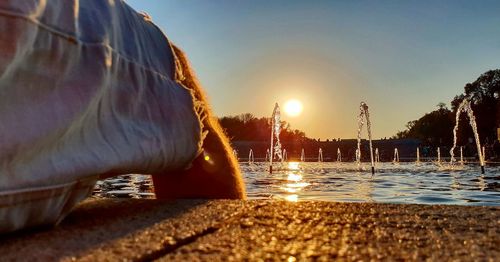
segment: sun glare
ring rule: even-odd
[[[303,107],[302,103],[298,100],[294,99],[290,99],[292,100],[289,100],[285,103],[284,110],[287,115],[292,117],[299,116],[302,112],[303,111]]]

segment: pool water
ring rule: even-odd
[[[422,163],[417,165],[413,163],[402,163],[398,164],[386,163],[379,163],[376,167],[376,174],[372,176],[370,166],[363,163],[360,167],[355,163],[308,163],[290,162],[283,165],[282,170],[269,175],[268,163],[246,164],[241,164],[247,184],[247,194],[250,199],[274,198],[285,199],[290,201],[313,200],[344,202],[412,203],[417,204],[448,204],[471,205],[500,205],[500,167],[488,167],[486,175],[481,175],[478,165],[447,167],[431,163]]]
[[[481,175],[479,165],[463,165],[447,166],[430,162],[417,164],[413,163],[378,163],[376,167],[376,174],[372,177],[369,164],[363,163],[359,166],[355,163],[344,163],[324,162],[320,163],[306,162],[292,162],[274,165],[273,173],[269,174],[269,163],[261,163],[240,163],[247,189],[247,195],[249,199],[280,199],[288,201],[302,201],[307,200],[345,202],[367,202],[390,203],[478,205],[487,205],[500,206],[500,166],[486,166],[486,174]],[[152,183],[149,176],[141,175],[128,175],[98,182],[93,195],[100,197],[119,197],[154,198]]]

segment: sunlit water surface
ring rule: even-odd
[[[427,163],[416,164],[412,163],[379,163],[376,167],[376,173],[373,177],[370,172],[370,166],[363,162],[360,167],[355,163],[334,163],[330,162],[316,163],[291,162],[280,164],[275,164],[273,174],[269,174],[269,163],[240,163],[247,188],[248,199],[280,199],[290,201],[316,200],[342,202],[365,202],[431,204],[484,205],[500,206],[500,166],[486,166],[486,175],[481,175],[479,165],[450,166]],[[111,179],[99,181],[94,191],[94,197],[117,197],[154,198],[152,183],[149,176],[139,175],[127,175]]]

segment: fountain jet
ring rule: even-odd
[[[482,150],[483,162],[486,162],[486,153],[485,148],[483,145]]]
[[[269,154],[270,160],[270,167],[269,172],[272,173],[272,167],[273,159],[276,154],[277,159],[281,161],[282,161],[283,157],[282,156],[281,145],[279,137],[281,130],[281,122],[280,109],[278,103],[275,103],[275,105],[272,116],[271,121],[271,137],[270,156]],[[276,138],[276,143],[274,143],[274,138]]]
[[[484,156],[481,147],[479,136],[477,129],[477,126],[473,110],[472,110],[470,101],[468,99],[464,99],[459,106],[457,110],[456,117],[456,122],[455,126],[453,130],[454,140],[453,146],[450,150],[451,157],[450,161],[452,164],[456,161],[454,157],[454,150],[457,144],[457,134],[459,123],[461,113],[464,112],[466,113],[469,119],[469,124],[471,125],[474,135],[476,143],[477,151],[481,168],[481,173],[483,174],[485,173],[484,166]]]
[[[395,164],[400,162],[398,149],[396,147],[394,150],[394,156],[393,163],[395,163]]]
[[[252,149],[251,148],[249,152],[248,163],[250,164],[254,163],[254,154]]]
[[[300,159],[301,162],[305,162],[305,153],[303,148],[302,147]]]
[[[319,148],[318,157],[318,162],[323,162],[323,155],[322,148]]]
[[[463,152],[463,148],[461,145],[460,150],[460,164],[463,165],[464,165]]]
[[[337,151],[337,162],[341,162],[342,158],[340,148],[338,148]]]
[[[379,151],[377,147],[375,150],[375,162],[378,163],[380,162],[379,155]]]
[[[374,159],[372,143],[371,126],[371,124],[369,114],[369,109],[366,103],[365,102],[361,102],[359,108],[360,109],[360,113],[358,117],[358,126],[357,147],[357,152],[356,159],[358,163],[359,164],[361,160],[361,133],[364,122],[366,119],[367,131],[369,140],[370,154],[371,162],[371,166],[372,176],[375,172],[374,163]]]
[[[438,147],[437,150],[437,162],[439,166],[441,163],[441,156],[440,147]]]
[[[357,148],[355,154],[355,156],[356,160],[355,160],[358,165],[358,167],[360,166],[361,158],[360,149]]]
[[[416,163],[420,163],[420,152],[419,147],[417,147],[416,152]]]
[[[238,154],[238,153],[234,148],[233,150],[233,154],[236,159],[239,159]]]

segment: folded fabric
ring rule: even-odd
[[[0,232],[11,231],[28,226],[58,222],[78,202],[90,193],[99,174],[158,173],[186,167],[201,152],[202,128],[195,98],[189,90],[177,82],[175,56],[167,39],[157,27],[122,1],[104,0],[6,0],[0,2]]]

